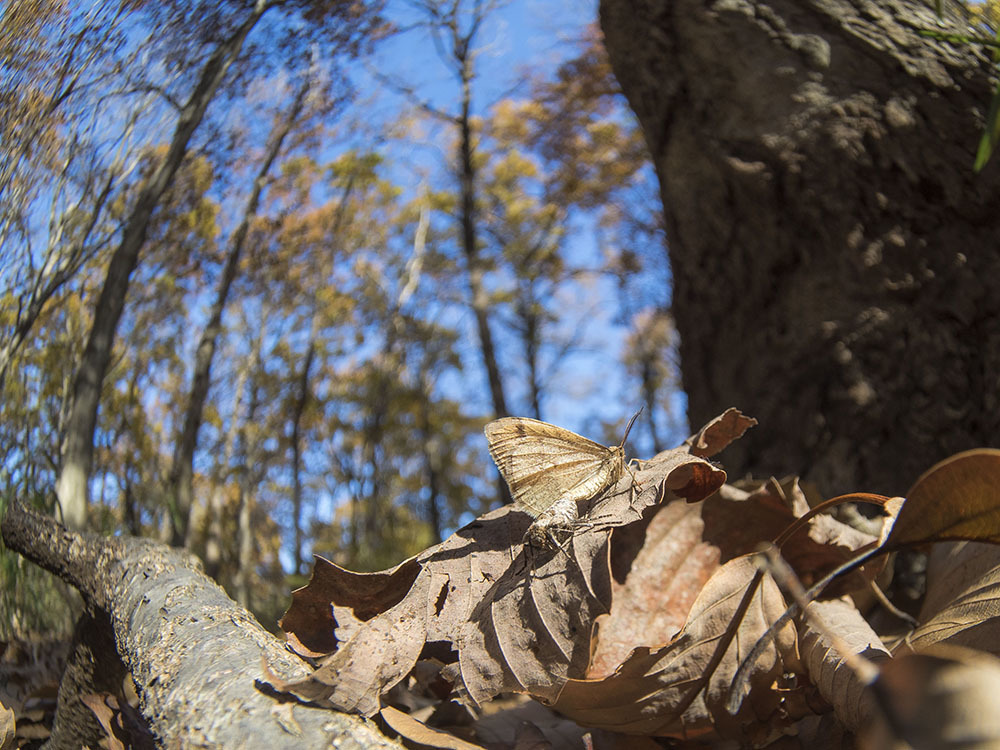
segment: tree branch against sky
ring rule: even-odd
[[[311,550],[365,566],[388,564],[420,539],[441,538],[495,498],[484,459],[481,422],[503,411],[534,414],[598,435],[634,409],[617,356],[622,336],[605,256],[616,251],[589,240],[600,179],[618,179],[600,163],[620,160],[599,142],[617,138],[599,121],[617,116],[570,95],[531,110],[531,81],[547,79],[570,48],[565,39],[534,30],[527,50],[509,24],[531,15],[526,5],[511,3],[406,4],[408,21],[426,11],[438,25],[436,47],[427,22],[410,26],[425,41],[374,78],[406,83],[402,99],[427,105],[382,111],[404,85],[371,90],[357,70],[324,54],[318,26],[291,27],[288,3],[269,12],[247,36],[154,208],[132,273],[126,275],[119,321],[108,338],[110,313],[91,318],[95,299],[111,294],[122,263],[109,263],[139,196],[172,151],[169,144],[148,141],[146,112],[130,131],[135,163],[103,201],[104,213],[92,231],[94,251],[51,299],[11,360],[2,427],[7,464],[25,487],[41,487],[61,463],[54,449],[42,450],[53,434],[80,435],[82,405],[96,401],[91,453],[68,451],[59,487],[68,490],[75,455],[91,462],[92,473],[75,487],[94,492],[94,523],[120,523],[133,531],[171,535],[204,557],[213,574],[259,606],[271,606],[265,577],[305,568]],[[169,4],[148,8],[159,27],[179,35],[149,55],[163,66],[106,79],[110,89],[155,101],[157,116],[176,117],[220,41],[240,28],[224,5],[212,9],[205,27],[190,28]],[[342,124],[330,112],[294,130],[267,171],[271,110],[315,58],[323,63],[318,91],[343,104],[352,85],[362,93]],[[88,331],[105,330],[103,376],[86,384],[86,398],[69,398],[83,380],[58,371],[66,363],[96,361],[85,345]],[[352,154],[371,160],[369,188],[348,200],[337,199]],[[264,308],[270,316],[257,367],[248,370],[244,358]],[[575,144],[572,158],[528,132],[556,126]],[[570,128],[552,115],[559,107],[587,110]],[[447,12],[467,7],[483,15],[469,23],[447,20]],[[247,400],[253,400],[254,424],[244,425]],[[534,71],[514,69],[521,58],[538,65]],[[115,126],[134,113],[123,106]],[[242,458],[243,433],[253,450]],[[295,37],[305,30],[320,46]],[[337,206],[348,212],[337,230]],[[31,408],[47,416],[32,425]],[[248,187],[266,174],[263,190]],[[567,167],[568,158],[591,166]]]
[[[304,76],[293,96],[291,104],[276,120],[269,135],[266,153],[253,180],[242,218],[230,241],[230,245],[208,320],[197,347],[188,402],[176,440],[167,498],[171,502],[172,542],[175,546],[187,545],[190,514],[193,502],[194,455],[197,445],[197,437],[210,384],[212,362],[221,331],[222,317],[233,281],[238,271],[239,264],[251,223],[255,218],[268,175],[305,105],[311,84],[308,76]]]
[[[266,0],[259,0],[233,35],[221,43],[202,69],[200,79],[185,104],[176,125],[168,153],[143,185],[123,229],[121,242],[111,257],[106,278],[98,299],[88,341],[74,378],[71,407],[61,454],[62,463],[56,487],[61,519],[72,528],[83,528],[87,521],[88,489],[101,387],[111,354],[115,332],[123,309],[130,276],[137,263],[151,215],[180,165],[191,137],[200,123],[224,75],[239,53],[248,34],[273,3]]]

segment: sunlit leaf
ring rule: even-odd
[[[919,478],[909,493],[885,544],[890,549],[908,545],[947,540],[970,540],[1000,543],[1000,450],[983,448],[959,453],[937,464]]]

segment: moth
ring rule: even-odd
[[[525,535],[525,541],[540,547],[558,547],[553,531],[557,529],[569,529],[578,519],[578,502],[593,498],[618,482],[626,469],[624,443],[641,410],[630,419],[620,446],[604,446],[561,427],[526,417],[506,417],[488,423],[484,429],[490,453],[501,475],[509,487],[515,506],[532,516],[534,520]]]

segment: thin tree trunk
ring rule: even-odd
[[[977,175],[971,170],[992,93],[995,64],[977,49],[920,36],[920,28],[967,34],[966,23],[939,22],[929,4],[912,0],[847,0],[744,0],[738,3],[705,3],[698,0],[601,0],[601,21],[613,68],[642,126],[659,175],[674,281],[673,304],[691,423],[699,424],[729,406],[738,406],[761,423],[723,456],[732,474],[803,475],[828,495],[858,490],[898,495],[935,462],[963,449],[995,443],[1000,432],[1000,252],[1000,156]]]
[[[254,358],[250,358],[240,369],[237,378],[233,400],[232,416],[225,436],[222,454],[219,464],[218,473],[213,484],[211,500],[209,507],[208,531],[205,544],[204,559],[206,574],[218,581],[221,570],[223,554],[223,512],[225,504],[225,488],[231,472],[231,465],[240,425],[239,412]]]
[[[472,307],[477,326],[481,352],[488,380],[495,417],[507,416],[508,412],[502,380],[497,362],[495,347],[488,319],[489,302],[483,281],[484,273],[478,247],[476,205],[476,179],[471,121],[471,65],[467,59],[463,60],[461,113],[458,120],[460,133],[459,170],[461,201],[460,223],[463,253],[466,259]]]
[[[538,367],[540,326],[538,313],[534,307],[533,300],[529,298],[528,300],[521,299],[518,304],[518,316],[521,320],[521,331],[528,368],[528,381],[532,412],[532,416],[538,420],[542,419],[540,406],[541,392],[540,376]]]
[[[293,488],[293,522],[294,540],[293,561],[295,573],[303,572],[303,544],[302,513],[303,509],[302,474],[302,445],[301,424],[310,395],[311,368],[316,352],[316,343],[320,330],[320,312],[315,306],[311,316],[307,350],[298,379],[298,391],[292,415],[292,433],[291,437]],[[355,176],[351,174],[344,186],[331,231],[331,235],[335,238],[339,236],[347,216],[348,201],[353,189]],[[332,257],[336,250],[336,245],[330,249],[331,264],[320,271],[324,278],[331,279],[333,267]]]
[[[459,168],[461,203],[460,217],[462,246],[466,261],[472,309],[476,321],[481,353],[488,380],[494,414],[498,418],[509,414],[488,317],[489,301],[484,284],[484,272],[479,254],[476,226],[476,179],[471,122],[471,62],[467,55],[461,60],[462,70],[461,114],[458,119],[460,133]],[[512,500],[507,485],[500,475],[496,473],[498,495],[502,504],[509,504]]]
[[[20,304],[17,314],[17,319],[10,336],[0,347],[0,389],[4,385],[6,376],[15,357],[37,321],[46,305],[71,277],[72,278],[88,258],[84,245],[101,216],[101,209],[110,195],[114,182],[113,178],[109,176],[97,197],[89,215],[87,224],[80,236],[73,246],[59,253],[58,259],[52,262],[40,271],[40,277],[35,280],[26,305],[21,309]]]
[[[441,457],[434,452],[442,449],[440,441],[434,439],[430,418],[430,389],[423,372],[421,376],[422,396],[418,405],[419,413],[419,425],[427,483],[428,496],[427,507],[427,517],[431,527],[433,539],[431,543],[436,544],[440,542],[442,538],[441,510],[439,505],[440,483],[439,469]]]
[[[183,426],[176,439],[167,495],[171,506],[172,532],[171,542],[173,546],[187,546],[189,542],[189,530],[193,499],[194,456],[197,445],[197,438],[211,381],[211,367],[222,326],[222,317],[231,287],[239,269],[239,263],[251,223],[256,216],[262,192],[269,173],[282,148],[284,142],[301,113],[310,85],[307,77],[297,92],[291,106],[275,124],[270,135],[270,145],[254,181],[244,209],[242,220],[232,236],[230,247],[207,323],[197,349]]]
[[[364,449],[365,463],[370,469],[369,484],[365,499],[364,528],[366,539],[373,545],[380,537],[379,530],[382,519],[379,506],[382,486],[381,476],[382,466],[380,459],[380,452],[384,439],[384,426],[387,409],[385,401],[381,400],[376,403],[364,430],[365,440]],[[384,392],[388,383],[383,370],[379,378],[383,385],[376,390]]]
[[[310,383],[311,367],[315,356],[316,348],[315,341],[318,316],[313,315],[313,325],[306,354],[298,381],[298,390],[293,408],[291,437],[293,461],[292,467],[293,489],[292,495],[294,536],[293,549],[293,569],[296,574],[303,572],[303,535],[302,522],[303,500],[302,477],[302,421],[305,410],[310,398]]]
[[[249,16],[233,35],[219,46],[206,63],[198,83],[181,112],[167,154],[140,191],[124,228],[121,242],[110,260],[106,278],[98,300],[88,341],[74,379],[72,402],[61,453],[62,465],[55,487],[62,520],[73,529],[86,526],[88,511],[88,483],[93,461],[93,437],[96,426],[102,384],[109,362],[115,334],[123,309],[131,274],[137,264],[152,214],[181,164],[189,143],[229,66],[238,55],[249,32],[271,5],[270,1],[258,0]]]
[[[657,388],[654,375],[654,364],[644,352],[640,365],[641,373],[641,385],[650,432],[653,443],[653,453],[657,454],[664,450],[657,426],[655,417],[657,406]]]
[[[246,418],[239,430],[239,441],[241,448],[241,456],[238,481],[239,503],[238,509],[237,554],[235,581],[236,597],[240,604],[249,609],[251,605],[251,589],[253,565],[253,548],[254,544],[252,524],[253,496],[250,490],[254,483],[250,471],[251,448],[248,443],[246,426],[253,423],[259,404],[259,385],[253,381]],[[251,358],[258,370],[262,370],[261,354],[264,332],[263,327],[254,345]]]

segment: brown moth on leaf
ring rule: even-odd
[[[563,428],[527,417],[506,417],[491,422],[484,427],[490,453],[509,488],[516,507],[532,516],[534,520],[525,535],[525,541],[540,547],[556,546],[553,531],[569,529],[579,518],[577,502],[588,500],[602,493],[617,483],[626,469],[624,444],[639,412],[630,419],[620,446],[604,446]]]
[[[513,504],[491,511],[457,531],[445,541],[390,570],[379,573],[352,573],[318,557],[310,584],[294,593],[292,606],[281,621],[293,650],[305,656],[323,659],[322,666],[306,679],[287,682],[269,672],[266,680],[276,688],[336,709],[372,716],[382,709],[385,692],[402,681],[420,660],[443,661],[442,679],[451,685],[455,699],[475,708],[504,692],[526,693],[552,704],[569,678],[585,676],[590,661],[595,620],[611,609],[614,596],[608,531],[640,522],[644,511],[669,497],[695,502],[712,494],[725,482],[725,472],[683,447],[662,452],[644,464],[635,478],[642,488],[632,498],[628,476],[597,499],[587,511],[590,522],[574,532],[563,550],[575,563],[567,566],[557,555],[525,565],[529,552],[512,549],[528,528],[530,516]]]

